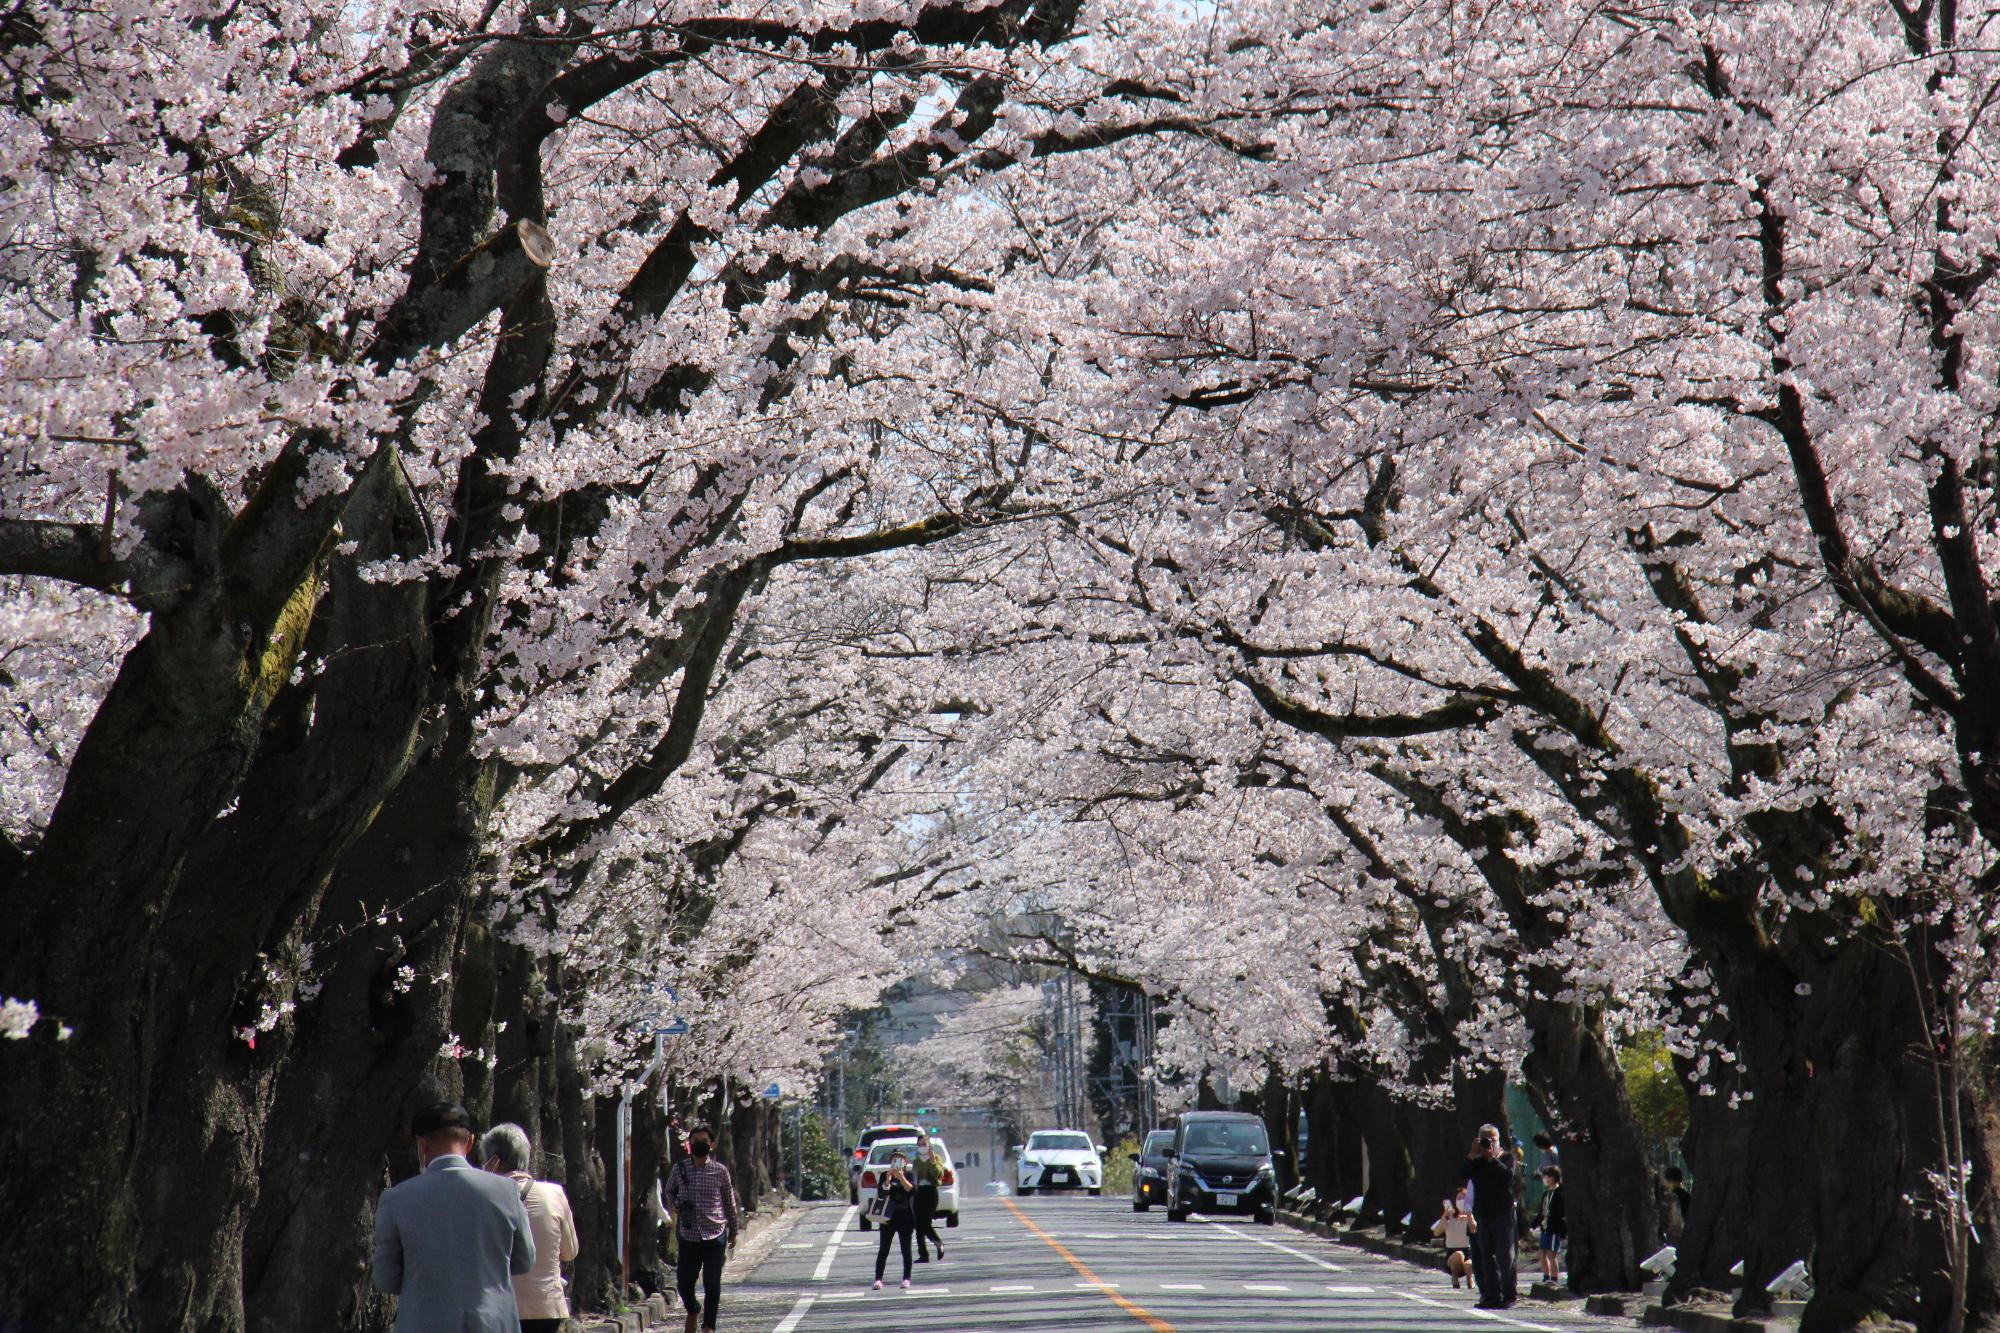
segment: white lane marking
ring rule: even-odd
[[[1314,1265],[1328,1271],[1345,1272],[1344,1266],[1327,1261],[1290,1246],[1250,1234],[1241,1228],[1220,1223],[1198,1214],[1194,1215],[1206,1225],[1220,1232],[1276,1250]]]
[[[807,1249],[812,1248],[812,1242],[782,1242],[777,1248],[794,1249]]]
[[[1536,1333],[1564,1333],[1560,1329],[1519,1319],[1489,1311],[1438,1300],[1407,1292],[1395,1292],[1394,1294],[1413,1302],[1437,1308],[1452,1310],[1463,1314],[1496,1322],[1516,1328],[1532,1330]]]
[[[1159,1289],[1163,1291],[1206,1291],[1205,1285],[1201,1283],[1162,1283]]]
[[[833,1228],[813,1275],[813,1281],[826,1281],[847,1229],[859,1212],[858,1206],[850,1205]]]
[[[1332,1294],[1343,1295],[1366,1295],[1373,1294],[1375,1289],[1368,1286],[1327,1284],[1326,1290]]]
[[[1009,1294],[1032,1293],[1037,1289],[1031,1284],[1005,1284],[988,1286],[988,1292],[996,1294]]]
[[[816,1299],[814,1294],[805,1294],[800,1297],[792,1309],[775,1328],[773,1333],[793,1333]]]
[[[1242,1284],[1245,1292],[1264,1293],[1288,1293],[1292,1290],[1287,1284],[1256,1282],[1247,1282]]]

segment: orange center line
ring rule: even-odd
[[[1078,1275],[1094,1286],[1109,1300],[1148,1328],[1153,1333],[1175,1333],[1173,1326],[1122,1295],[1100,1278],[1072,1252],[1036,1224],[1009,1198],[1003,1196],[1001,1200],[1018,1221],[1031,1233],[1043,1241],[1071,1265]]]

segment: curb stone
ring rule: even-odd
[[[1674,1328],[1687,1333],[1774,1333],[1779,1330],[1788,1330],[1797,1328],[1795,1321],[1739,1319],[1728,1314],[1688,1307],[1665,1307],[1648,1304],[1640,1315],[1642,1325]]]
[[[1324,1221],[1294,1211],[1280,1210],[1276,1215],[1281,1222],[1294,1229],[1375,1254],[1407,1262],[1436,1272],[1444,1269],[1443,1255],[1436,1250],[1354,1230],[1343,1230]],[[1777,1333],[1796,1326],[1727,1320],[1715,1324],[1679,1325],[1667,1316],[1699,1313],[1695,1311],[1660,1311],[1662,1317],[1654,1323],[1677,1327],[1691,1327],[1691,1333]],[[1631,1303],[1638,1299],[1638,1293],[1592,1295],[1583,1300],[1583,1313],[1618,1318],[1631,1318]],[[1574,1300],[1576,1295],[1563,1288],[1537,1282],[1528,1294],[1535,1297],[1545,1290],[1559,1293],[1551,1299],[1559,1303]],[[1649,1306],[1648,1313],[1659,1308]]]

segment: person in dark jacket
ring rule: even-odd
[[[916,1157],[912,1170],[916,1186],[914,1201],[914,1230],[918,1251],[917,1263],[930,1263],[929,1248],[935,1247],[938,1262],[943,1263],[944,1247],[934,1225],[940,1201],[941,1187],[950,1173],[950,1163],[936,1148],[927,1133],[920,1131]]]
[[[1540,1236],[1539,1241],[1541,1272],[1544,1280],[1553,1283],[1560,1281],[1561,1255],[1567,1239],[1566,1208],[1561,1187],[1562,1173],[1560,1166],[1549,1165],[1540,1172],[1545,1187],[1541,1205],[1539,1222]]]
[[[887,1201],[887,1212],[879,1219],[880,1237],[873,1289],[880,1290],[892,1241],[900,1240],[902,1266],[902,1288],[909,1289],[912,1283],[912,1235],[916,1226],[914,1199],[916,1185],[909,1172],[909,1159],[899,1150],[892,1157],[878,1191]]]
[[[1515,1269],[1516,1219],[1513,1170],[1509,1158],[1502,1155],[1499,1131],[1494,1125],[1482,1125],[1462,1170],[1462,1179],[1472,1187],[1472,1212],[1478,1228],[1472,1237],[1474,1277],[1480,1293],[1477,1308],[1505,1308],[1517,1299],[1517,1277]]]

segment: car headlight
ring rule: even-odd
[[[1259,1167],[1258,1175],[1261,1179],[1270,1180],[1275,1178],[1274,1164],[1266,1163]]]
[[[1163,1178],[1161,1172],[1155,1168],[1148,1166],[1141,1166],[1139,1173],[1142,1179],[1159,1179]]]

